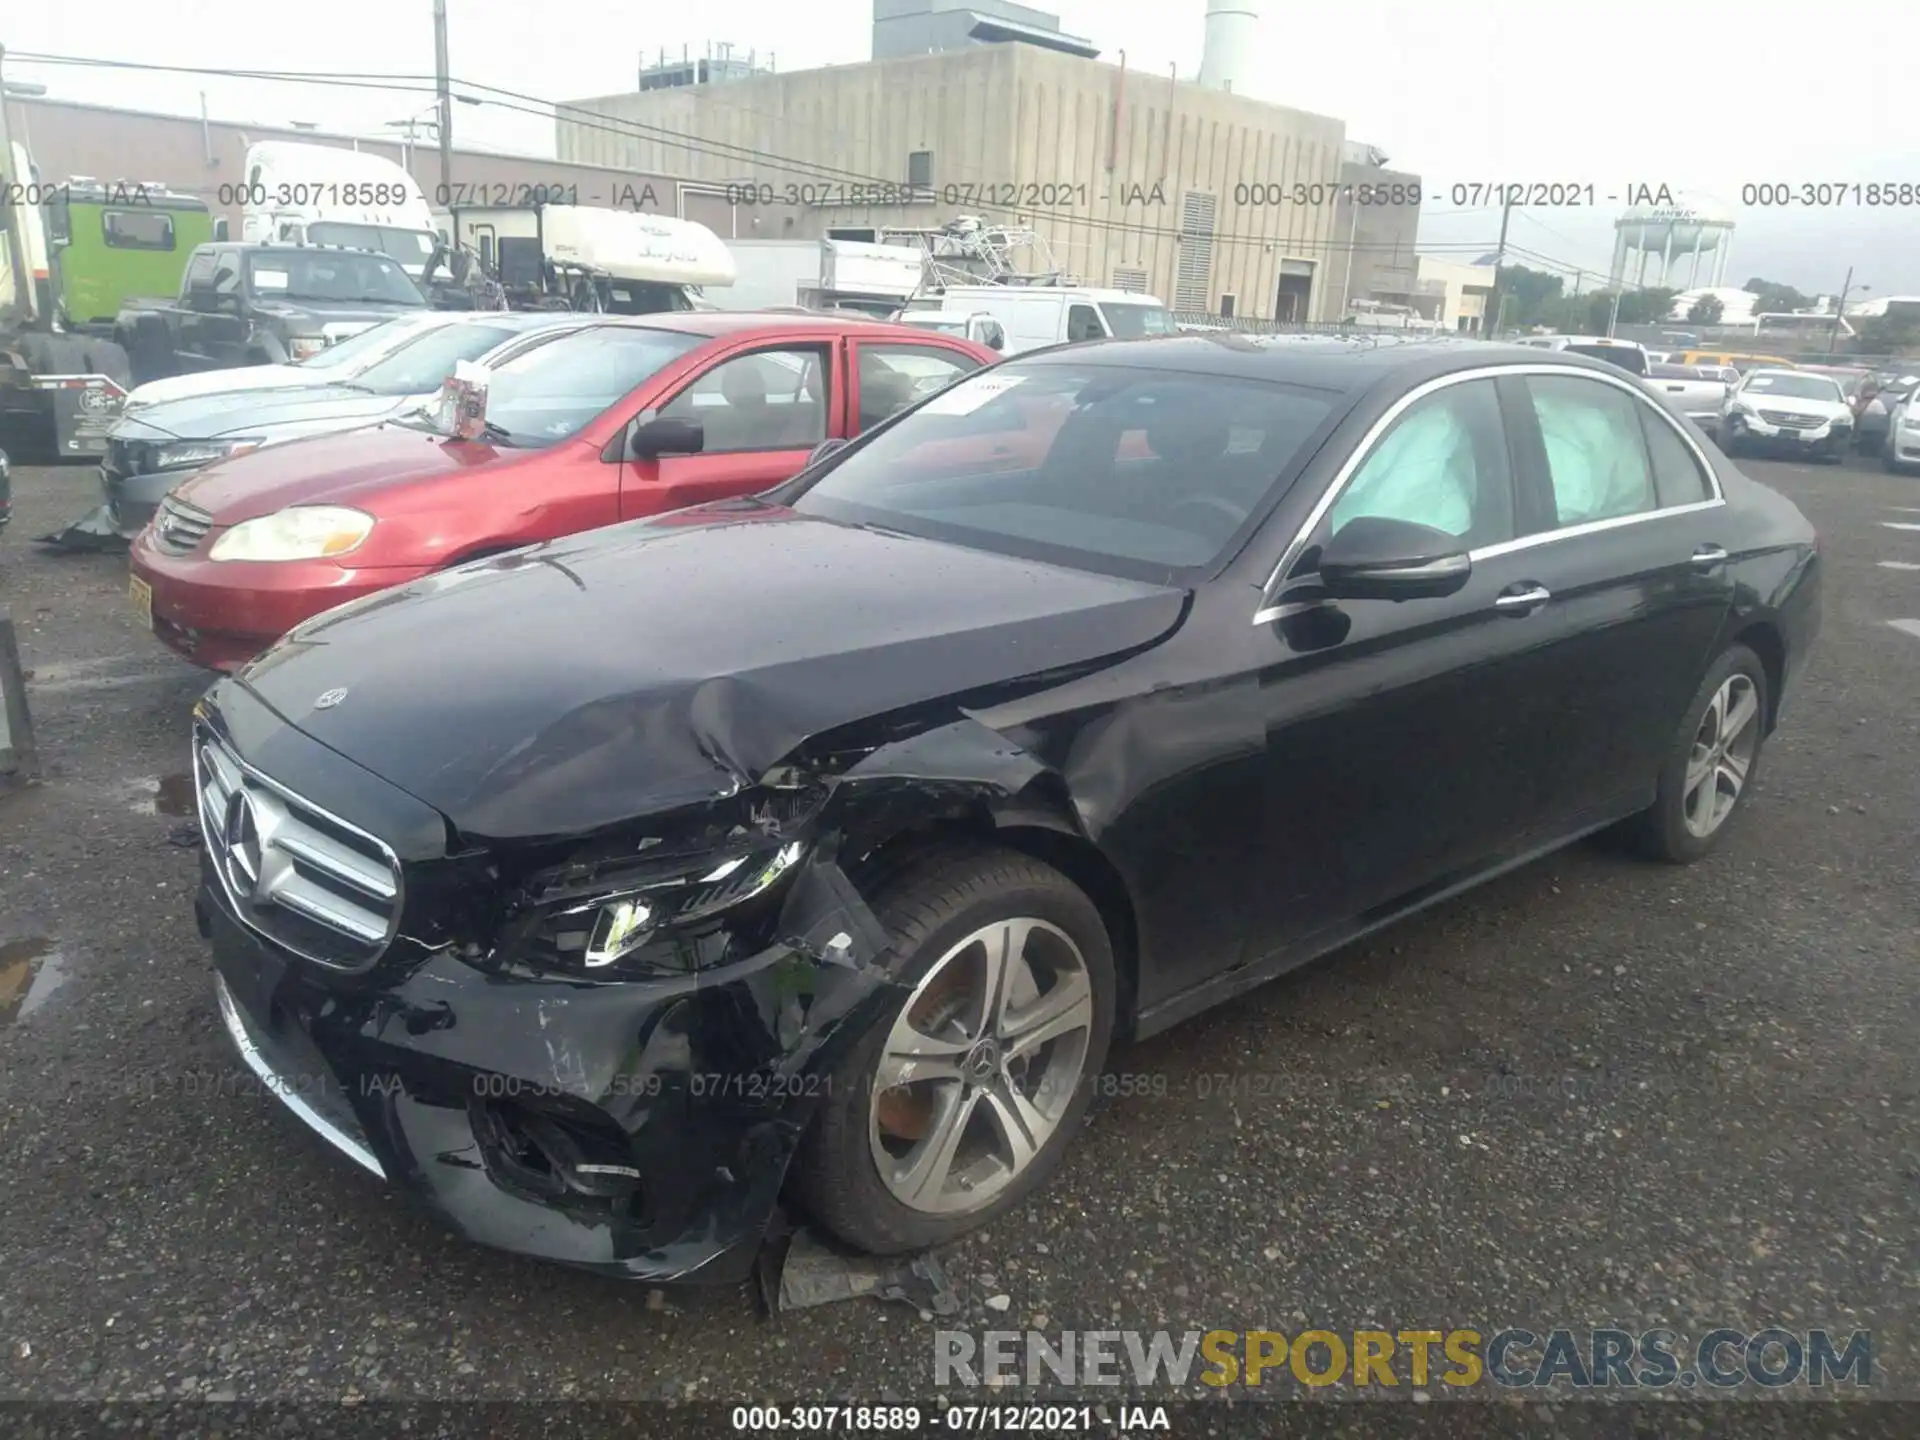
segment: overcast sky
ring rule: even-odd
[[[1723,0],[1458,0],[1420,6],[1404,0],[1255,0],[1263,12],[1254,69],[1257,97],[1344,119],[1349,136],[1381,146],[1395,165],[1422,173],[1430,196],[1459,182],[1556,181],[1597,187],[1598,208],[1517,211],[1510,242],[1571,266],[1605,269],[1616,207],[1604,199],[1631,184],[1667,185],[1727,204],[1738,219],[1728,280],[1737,285],[1756,273],[1814,292],[1836,292],[1849,265],[1869,294],[1920,293],[1920,206],[1805,211],[1740,206],[1743,184],[1766,182],[1920,182],[1920,140],[1911,63],[1883,64],[1862,34],[1815,30],[1836,43],[1801,56],[1759,43],[1752,5]],[[193,114],[205,89],[213,116],[262,124],[298,120],[365,133],[431,105],[431,94],[33,63],[21,51],[181,66],[425,76],[433,74],[432,0],[319,0],[299,5],[221,6],[102,0],[67,5],[21,0],[0,20],[9,80],[42,82],[58,97]],[[870,55],[871,0],[709,0],[672,7],[590,0],[541,7],[522,0],[449,0],[453,76],[554,101],[631,90],[641,53],[721,42],[772,54],[781,70],[863,61]],[[1059,0],[1063,28],[1101,46],[1102,59],[1161,74],[1198,69],[1205,0]],[[552,121],[491,104],[456,108],[457,142],[538,155],[553,153]],[[1422,243],[1495,242],[1498,211],[1455,213],[1447,202],[1427,205]]]

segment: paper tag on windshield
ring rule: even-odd
[[[487,371],[473,361],[461,360],[443,384],[437,407],[438,428],[454,438],[471,441],[483,439],[486,427]]]
[[[980,408],[993,399],[1023,382],[1027,376],[984,375],[961,382],[925,404],[920,414],[967,415]]]
[[[264,269],[256,266],[252,275],[253,286],[258,290],[281,290],[288,289],[290,284],[290,272]]]

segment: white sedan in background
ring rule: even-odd
[[[1721,413],[1716,439],[1729,457],[1760,449],[1836,461],[1841,459],[1851,443],[1854,423],[1851,407],[1839,382],[1828,376],[1798,370],[1751,369],[1729,393]]]

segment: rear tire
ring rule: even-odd
[[[1114,1020],[1115,972],[1110,941],[1098,910],[1083,892],[1058,871],[1020,853],[984,846],[930,850],[885,884],[874,907],[893,940],[889,973],[904,992],[831,1070],[829,1094],[797,1157],[791,1178],[796,1198],[818,1223],[844,1242],[874,1254],[897,1254],[946,1243],[1005,1214],[1053,1175],[1078,1130],[1106,1057]],[[1017,939],[1004,969],[993,964],[995,935]],[[1041,1019],[1053,1007],[1058,1029]]]
[[[1734,814],[1748,796],[1758,773],[1771,700],[1767,671],[1755,652],[1742,644],[1725,650],[1710,666],[1686,712],[1660,774],[1655,803],[1628,823],[1628,831],[1637,849],[1650,858],[1671,863],[1691,863],[1715,848]]]

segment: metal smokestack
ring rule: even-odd
[[[1198,83],[1205,88],[1247,95],[1252,89],[1252,59],[1258,16],[1252,0],[1207,0],[1203,55]]]

